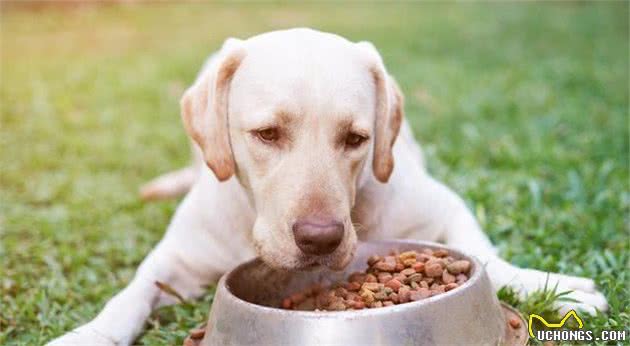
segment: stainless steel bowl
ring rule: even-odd
[[[222,277],[218,285],[202,345],[429,345],[497,345],[506,343],[506,321],[501,305],[496,297],[484,268],[476,259],[439,244],[416,241],[378,241],[359,244],[353,261],[342,273],[325,270],[302,272],[290,272],[272,269],[257,259],[242,264]],[[419,301],[387,307],[352,311],[326,312],[296,311],[279,309],[281,299],[316,282],[333,282],[341,280],[352,272],[365,270],[367,258],[373,254],[385,254],[394,248],[399,251],[418,250],[427,247],[434,249],[445,248],[456,257],[472,261],[471,277],[464,285],[451,291]]]

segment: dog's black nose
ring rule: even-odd
[[[312,219],[299,220],[293,224],[292,228],[296,244],[304,253],[311,255],[323,255],[331,253],[338,247],[342,240],[344,235],[344,228],[343,223],[334,220]]]

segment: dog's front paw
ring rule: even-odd
[[[576,310],[585,312],[593,315],[600,311],[606,311],[608,308],[608,304],[604,295],[596,289],[594,281],[590,279],[554,273],[546,273],[538,271],[525,269],[520,271],[519,276],[525,293],[530,293],[544,288],[551,289],[555,288],[557,293],[564,292],[568,292],[561,301],[557,302],[560,312],[563,314],[571,310]]]
[[[572,301],[562,301],[558,303],[560,313],[565,314],[571,310],[583,311],[594,316],[599,311],[604,311],[608,310],[608,304],[606,298],[602,293],[597,291],[592,293],[586,292],[579,290],[573,290],[565,296]]]
[[[572,301],[563,301],[559,302],[560,312],[564,314],[570,310],[574,310],[583,311],[593,315],[598,311],[604,311],[608,310],[608,305],[607,300],[603,294],[597,290],[594,281],[590,279],[559,274],[552,274],[558,285],[558,291],[570,291],[565,297]]]
[[[119,344],[116,341],[108,337],[94,328],[90,324],[86,324],[53,340],[46,344],[46,346],[84,346],[88,345],[93,346],[115,346]]]

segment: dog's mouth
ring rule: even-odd
[[[339,271],[345,269],[351,262],[355,254],[357,244],[356,237],[353,235],[347,237],[332,253],[320,255],[302,252],[296,245],[287,243],[277,244],[259,241],[254,237],[254,248],[256,253],[264,263],[273,268],[290,271],[297,270],[314,270],[320,268],[326,268],[332,270]]]
[[[318,258],[309,258],[305,260],[300,260],[294,269],[299,270],[315,270],[324,267],[335,270],[344,269],[342,268],[346,266],[341,266],[328,259]]]
[[[302,253],[297,260],[298,264],[295,269],[304,270],[312,270],[324,267],[333,270],[342,270],[348,266],[354,257],[355,249],[355,245],[348,250],[341,251],[337,250],[331,254],[322,256],[315,256],[307,255]]]
[[[323,256],[314,256],[301,253],[295,258],[291,260],[287,260],[279,262],[273,259],[268,258],[262,253],[260,257],[265,263],[271,267],[284,270],[295,271],[305,271],[318,270],[324,268],[336,271],[342,270],[350,264],[354,256],[354,248],[349,251],[337,251],[331,254]]]

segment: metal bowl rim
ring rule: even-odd
[[[426,241],[404,240],[376,240],[374,241],[367,241],[363,243],[391,245],[415,245],[433,248],[443,248],[457,255],[457,256],[470,261],[474,264],[474,268],[472,276],[462,285],[450,291],[418,301],[378,308],[370,309],[339,311],[299,311],[270,307],[249,302],[235,295],[227,283],[230,279],[232,275],[245,267],[253,265],[263,262],[258,258],[252,259],[241,264],[234,268],[223,276],[220,281],[217,290],[224,288],[225,298],[230,300],[253,313],[265,313],[285,315],[310,319],[314,318],[318,319],[334,317],[335,318],[348,318],[395,313],[401,310],[416,309],[426,305],[433,304],[441,300],[448,298],[457,293],[467,289],[481,278],[484,269],[478,259],[459,250],[451,248],[442,244]]]

